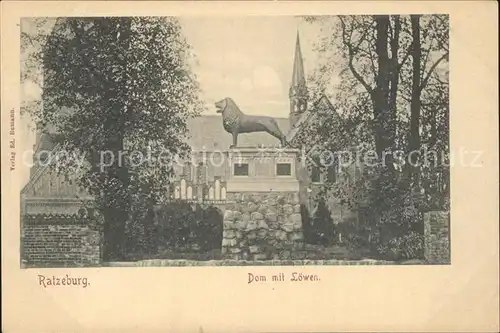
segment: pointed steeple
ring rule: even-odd
[[[300,41],[299,32],[297,31],[296,41],[295,52],[294,61],[293,72],[292,81],[291,85],[294,86],[304,85],[306,84],[304,71],[303,60],[300,45]]]
[[[306,111],[307,107],[307,103],[308,95],[305,77],[303,61],[300,44],[299,32],[297,31],[293,69],[292,80],[289,92],[290,102],[290,127],[293,128],[296,124],[301,115]]]

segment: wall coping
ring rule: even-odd
[[[273,150],[278,152],[295,154],[300,153],[300,149],[295,148],[283,147],[270,146],[266,146],[262,145],[264,146],[257,146],[249,147],[251,146],[241,147],[237,147],[231,148],[226,151],[229,153],[233,153],[237,152],[246,153],[253,153],[262,152],[262,149],[266,149]]]
[[[95,200],[94,199],[94,198],[89,196],[79,197],[67,197],[62,196],[58,197],[52,196],[53,197],[27,196],[25,194],[24,198],[25,202],[30,203],[54,203],[52,202],[60,203],[64,203],[71,204],[76,203],[78,204],[87,202]]]
[[[181,267],[204,266],[309,266],[313,265],[320,266],[348,266],[371,265],[396,265],[397,263],[392,261],[376,260],[372,259],[352,260],[340,260],[336,259],[322,260],[264,260],[260,261],[256,260],[251,261],[239,260],[215,260],[201,261],[178,259],[152,259],[133,262],[109,262],[101,264],[106,267]]]

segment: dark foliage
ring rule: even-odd
[[[305,205],[301,206],[302,221],[305,239],[308,244],[314,244],[327,246],[333,244],[335,241],[335,226],[331,217],[331,214],[324,200],[319,199],[317,211],[316,209],[314,216],[311,217]]]
[[[449,17],[445,15],[415,15],[409,16],[389,15],[371,16],[353,16],[306,18],[308,22],[321,25],[324,36],[317,42],[316,51],[322,56],[314,74],[310,77],[309,84],[315,98],[326,93],[334,102],[334,111],[318,117],[308,133],[310,143],[320,142],[330,151],[356,151],[360,170],[346,169],[342,178],[328,184],[324,195],[339,198],[350,210],[367,210],[355,221],[344,221],[342,235],[343,240],[350,248],[368,248],[381,257],[395,259],[421,258],[423,250],[423,213],[430,210],[448,210],[449,206],[449,91],[448,65]],[[331,78],[341,78],[337,83]]]
[[[25,80],[38,66],[43,74],[43,102],[26,109],[42,130],[50,128],[56,133],[53,138],[65,153],[58,157],[57,171],[69,175],[77,175],[77,185],[95,198],[95,207],[104,216],[104,260],[121,260],[128,248],[147,247],[125,235],[149,233],[151,229],[148,223],[152,206],[163,201],[173,170],[171,156],[184,156],[190,150],[184,140],[187,134],[186,120],[201,111],[201,104],[198,97],[199,87],[189,65],[190,47],[184,37],[179,22],[172,17],[96,17],[92,18],[57,18],[47,36],[22,34],[22,50],[36,44],[38,51],[31,54],[27,62],[27,69],[20,77]],[[133,157],[146,156],[150,153],[168,157],[157,163],[147,157],[137,162]],[[74,154],[82,156],[82,163],[75,163]],[[107,159],[103,159],[102,152],[107,152]],[[109,162],[106,168],[102,168],[103,162]]]
[[[191,204],[180,201],[166,204],[157,211],[155,225],[156,234],[153,240],[158,248],[174,252],[193,251],[208,251],[221,248],[222,241],[223,216],[219,209],[210,206],[205,208],[197,204],[193,209]]]

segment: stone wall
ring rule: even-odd
[[[99,265],[101,261],[101,232],[93,220],[86,218],[82,218],[76,215],[59,215],[37,214],[35,215],[24,215],[23,218],[21,232],[21,258],[23,267],[85,267]]]
[[[211,260],[207,261],[187,260],[155,259],[130,262],[113,262],[105,263],[104,266],[109,267],[179,267],[206,266],[210,267],[217,266],[355,266],[378,265],[396,265],[397,263],[390,261],[366,259],[360,260],[338,260],[334,259],[326,260],[260,260],[233,260],[229,259],[223,260]]]
[[[441,211],[432,211],[424,214],[424,254],[426,262],[430,264],[450,264],[450,240],[449,223],[450,221],[449,212]]]
[[[229,192],[224,218],[222,253],[224,258],[236,260],[273,260],[290,259],[292,251],[299,251],[303,249],[304,243],[299,197],[298,192],[259,192],[233,193]]]

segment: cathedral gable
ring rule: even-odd
[[[287,140],[292,146],[300,148],[303,145],[308,145],[308,138],[310,139],[307,132],[307,128],[310,128],[318,115],[332,114],[334,116],[339,117],[333,106],[324,94],[315,104],[312,108],[303,113],[300,118],[297,122],[295,127],[290,130],[287,135]]]
[[[41,197],[50,198],[48,197],[75,198],[81,196],[87,196],[86,191],[81,189],[77,185],[77,179],[78,175],[72,174],[66,174],[63,172],[58,172],[53,160],[45,164],[38,166],[34,174],[20,193],[30,197]],[[52,151],[52,155],[56,155],[59,149],[57,147]]]
[[[41,174],[34,180],[26,190],[24,194],[31,197],[77,197],[86,194],[84,190],[80,189],[77,184],[75,175],[66,175],[62,173],[58,173],[54,167],[49,166],[41,170]]]

